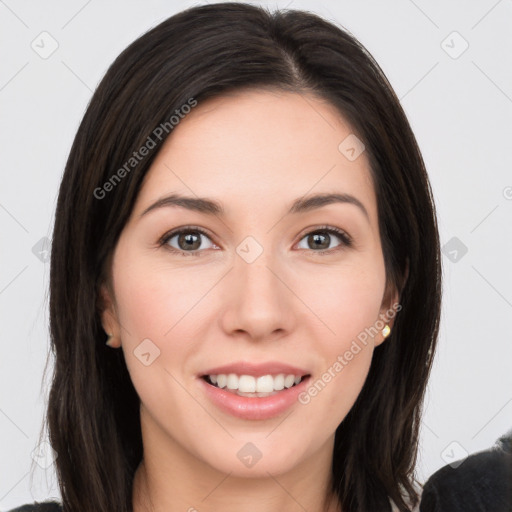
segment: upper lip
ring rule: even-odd
[[[304,376],[309,375],[308,371],[302,368],[275,361],[271,361],[257,364],[241,361],[211,368],[200,374],[201,377],[208,375],[232,374],[243,375],[260,376],[264,375],[291,374],[298,376]]]

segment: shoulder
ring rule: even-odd
[[[443,467],[434,473],[425,484],[421,510],[427,512],[432,510],[441,511],[453,511],[508,510],[512,501],[512,454],[510,450],[510,436],[504,436],[491,448],[471,455],[465,459],[461,459]]]
[[[35,502],[31,504],[26,504],[6,512],[62,512],[62,505],[55,501],[45,502]]]
[[[454,485],[462,485],[472,486],[477,481],[496,484],[503,480],[508,482],[508,478],[501,478],[505,475],[510,475],[512,470],[512,453],[505,451],[501,445],[496,445],[490,449],[474,453],[467,458],[458,460],[451,464],[448,464],[437,471],[431,476],[425,485],[425,492],[431,487],[435,487],[439,489],[452,489]]]

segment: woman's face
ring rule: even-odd
[[[103,315],[103,326],[120,338],[128,370],[141,401],[141,417],[145,452],[170,453],[204,467],[242,476],[263,476],[282,473],[307,462],[317,453],[331,453],[335,430],[354,404],[367,376],[374,347],[383,341],[381,318],[397,299],[396,294],[385,294],[385,270],[378,226],[377,206],[367,158],[347,123],[331,105],[312,96],[281,92],[252,91],[201,102],[176,126],[151,167],[113,255],[112,274],[115,308],[108,306]],[[235,390],[222,390],[203,379],[207,374],[232,376],[216,378],[232,388],[273,390],[271,396],[239,396]],[[145,210],[170,195],[190,198],[191,208],[171,203]],[[347,201],[306,202],[317,194],[339,194]],[[305,377],[298,385],[288,389],[291,378],[283,380],[278,374]],[[222,207],[222,213],[201,202],[204,197]],[[171,234],[175,230],[189,230],[189,234]]]

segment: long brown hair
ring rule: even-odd
[[[52,242],[50,278],[50,322],[52,354],[55,361],[46,419],[52,447],[57,452],[56,469],[65,512],[131,512],[133,475],[143,455],[138,399],[121,352],[107,348],[98,309],[98,286],[108,278],[110,258],[134,204],[142,182],[157,153],[172,130],[163,131],[159,140],[153,132],[193,98],[198,102],[236,90],[267,87],[304,94],[309,92],[329,101],[346,118],[365,145],[375,188],[387,282],[401,291],[401,308],[389,338],[375,349],[369,374],[357,401],[336,431],[332,470],[332,487],[346,512],[390,511],[389,496],[401,511],[409,510],[404,497],[414,505],[418,499],[413,486],[422,404],[438,336],[441,301],[441,272],[439,240],[433,197],[422,157],[406,116],[384,74],[369,52],[348,32],[314,14],[294,10],[274,11],[237,2],[194,7],[176,14],[141,36],[118,56],[95,91],[74,140],[60,185]],[[150,136],[157,146],[113,183],[112,177],[147,140]],[[98,197],[108,181],[112,185],[105,197]]]

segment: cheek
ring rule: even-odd
[[[194,315],[194,306],[205,291],[200,292],[187,277],[187,270],[173,270],[165,269],[146,258],[133,256],[129,261],[125,254],[124,260],[119,259],[118,266],[113,275],[117,301],[119,319],[122,325],[122,348],[127,368],[134,386],[145,408],[162,429],[168,428],[171,420],[178,425],[181,417],[176,418],[176,411],[188,410],[186,421],[205,422],[204,412],[191,406],[190,396],[183,391],[183,374],[188,368],[187,363],[196,348],[193,341],[197,337],[194,333],[197,319]],[[195,276],[192,281],[196,282]]]
[[[303,404],[310,403],[316,415],[322,416],[322,411],[328,410],[332,411],[327,420],[331,429],[335,430],[354,404],[365,382],[370,366],[373,353],[373,338],[377,333],[375,326],[378,319],[385,283],[384,264],[375,259],[371,264],[356,266],[346,266],[332,273],[328,279],[321,279],[313,289],[309,283],[310,292],[308,297],[313,311],[317,312],[322,322],[310,336],[316,341],[312,349],[321,355],[322,367],[317,368],[317,374],[303,397]]]
[[[155,415],[161,418],[172,417],[172,411],[190,409],[190,396],[183,392],[182,385],[188,387],[195,377],[193,364],[195,356],[203,350],[205,342],[204,330],[210,326],[213,310],[212,295],[208,294],[219,280],[219,272],[207,266],[192,268],[186,256],[184,264],[171,266],[166,258],[135,250],[130,251],[127,243],[125,247],[120,243],[114,262],[113,273],[114,288],[118,305],[118,317],[122,325],[122,348],[129,373],[135,389],[149,410],[160,411]],[[187,415],[197,414],[204,422],[204,413],[199,409]]]
[[[301,296],[305,302],[324,324],[324,336],[316,336],[325,342],[325,347],[340,350],[354,338],[371,326],[377,321],[382,302],[385,285],[385,278],[384,263],[376,258],[364,263],[341,265],[326,272],[318,272],[302,282],[299,289]]]
[[[114,283],[119,310],[119,318],[125,330],[122,337],[124,342],[127,334],[131,344],[145,337],[153,338],[167,343],[172,340],[174,333],[189,322],[187,315],[191,312],[211,285],[212,277],[198,272],[191,271],[187,265],[171,268],[162,263],[162,259],[135,252],[131,253],[121,251],[113,271]]]
[[[194,316],[189,314],[198,300],[198,291],[188,277],[192,277],[183,269],[168,270],[162,267],[155,257],[151,258],[141,252],[131,251],[120,243],[114,260],[113,273],[114,288],[118,307],[118,318],[121,325],[122,348],[127,366],[135,386],[140,395],[145,393],[145,388],[151,385],[146,391],[151,394],[159,394],[157,381],[168,382],[170,377],[166,375],[164,369],[173,374],[180,361],[185,361],[192,348],[188,340],[190,336],[190,319]]]

